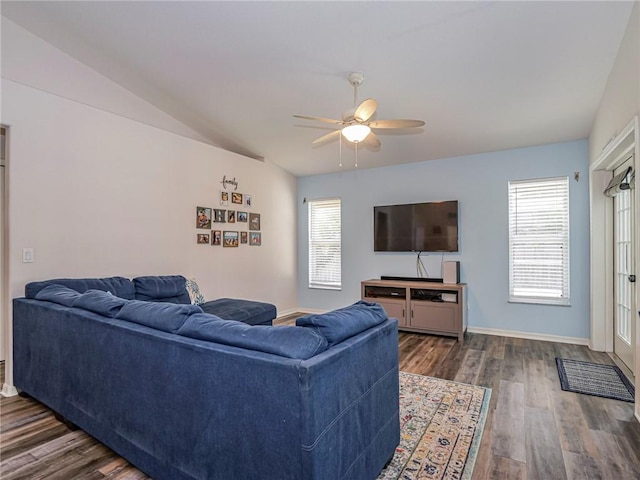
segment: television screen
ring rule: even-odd
[[[417,251],[434,252],[458,252],[458,201],[443,201],[400,205],[374,206],[374,251],[405,252]]]

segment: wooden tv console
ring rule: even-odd
[[[400,330],[451,336],[455,336],[461,342],[467,327],[466,290],[466,284],[451,284],[417,281],[393,280],[373,280],[361,281],[361,296],[363,300],[380,303],[385,310],[388,316],[398,318]]]

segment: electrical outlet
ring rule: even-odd
[[[33,263],[34,261],[34,249],[32,248],[23,248],[22,253],[22,262],[25,263]]]

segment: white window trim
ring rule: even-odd
[[[342,269],[341,258],[342,242],[341,240],[342,220],[341,216],[342,206],[340,198],[325,198],[308,201],[308,288],[312,289],[335,290],[342,290]],[[338,245],[337,272],[334,272],[333,278],[319,278],[318,271],[314,262],[313,247],[314,242],[312,238],[313,228],[313,210],[315,206],[323,206],[338,207],[339,223],[337,241],[328,241],[329,244],[333,243]],[[331,272],[327,277],[332,277]]]
[[[569,236],[570,230],[570,196],[569,181],[568,177],[555,177],[530,180],[510,181],[508,186],[509,228],[508,232],[509,236],[509,302],[516,303],[523,303],[547,305],[570,306],[570,240]],[[515,238],[514,233],[512,202],[513,187],[520,185],[527,186],[533,186],[537,183],[541,184],[561,181],[566,187],[566,207],[564,225],[564,234],[560,238],[563,242],[563,249],[566,252],[563,259],[563,291],[559,297],[529,294],[514,294],[514,258],[513,260]]]

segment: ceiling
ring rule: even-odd
[[[293,113],[337,118],[353,105],[353,89],[346,79],[350,71],[364,72],[365,80],[359,91],[359,100],[373,96],[378,102],[377,119],[407,118],[425,120],[425,126],[414,131],[380,132],[382,146],[378,152],[360,148],[358,168],[385,166],[587,138],[633,6],[632,2],[484,2],[277,2],[271,1],[177,2],[4,2],[1,14],[159,107],[221,147],[272,162],[298,176],[339,171],[339,141],[312,147],[312,140],[328,132],[330,126],[292,118]],[[353,146],[343,145],[343,170],[355,169]]]

